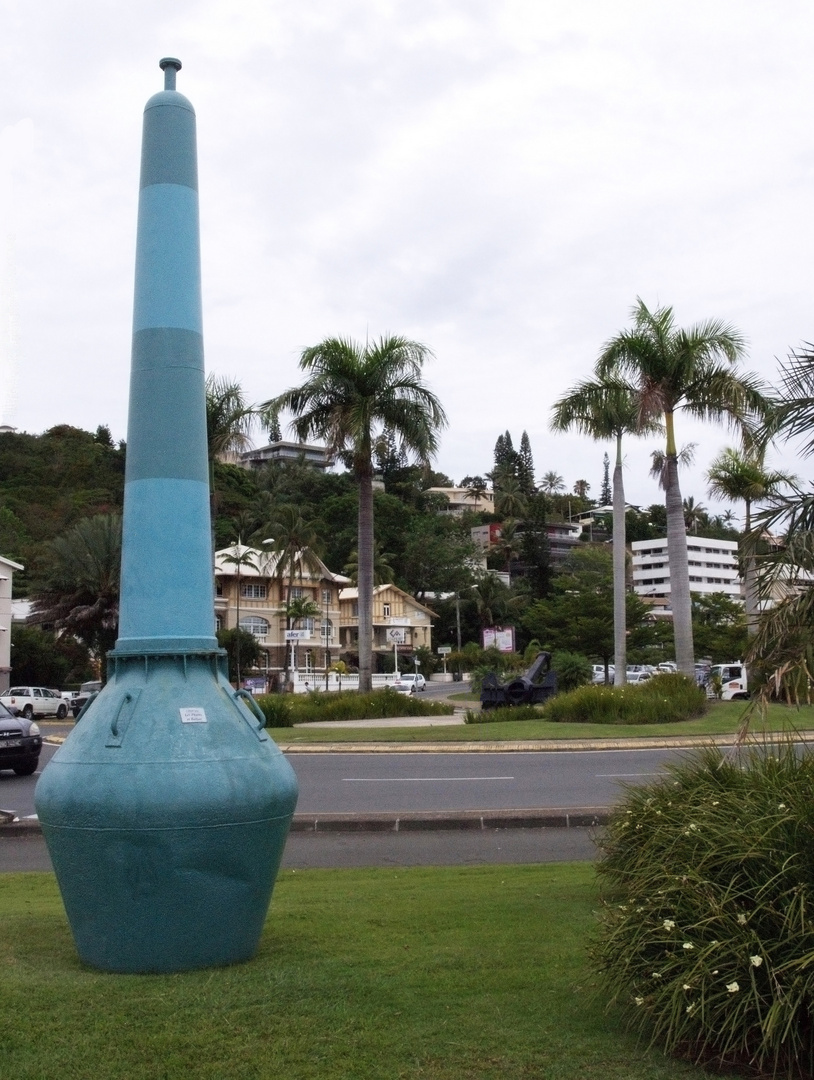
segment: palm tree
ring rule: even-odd
[[[511,563],[520,556],[522,549],[522,537],[517,531],[517,522],[510,518],[502,522],[500,538],[496,546],[497,552],[506,559],[506,572],[511,580]]]
[[[760,663],[771,677],[764,686],[764,694],[783,688],[804,699],[809,698],[814,677],[814,505],[814,492],[796,486],[792,494],[774,493],[771,507],[758,514],[746,542],[753,544],[766,533],[777,534],[782,528],[784,535],[771,554],[762,559],[757,571],[757,592],[774,598],[776,603],[760,617],[757,632],[752,639],[747,660]],[[774,401],[770,434],[805,438],[801,453],[807,457],[814,454],[814,348],[808,343],[804,350],[793,352],[780,373],[780,392]]]
[[[743,432],[768,412],[768,402],[758,381],[748,375],[738,375],[733,369],[745,353],[744,339],[735,328],[714,319],[685,329],[676,326],[672,308],[660,307],[651,312],[640,298],[632,311],[633,328],[622,331],[607,342],[596,365],[599,376],[617,376],[628,381],[635,392],[641,418],[663,418],[666,431],[665,464],[665,494],[668,552],[676,659],[679,670],[694,677],[694,657],[686,534],[678,472],[678,458],[675,431],[675,413],[682,409],[695,418],[727,422]]]
[[[243,545],[241,535],[238,534],[237,542],[231,547],[220,553],[219,557],[221,562],[234,566],[236,570],[237,586],[236,613],[236,628],[240,630],[241,573],[243,567],[259,570],[258,553],[255,549]],[[241,680],[241,668],[240,633],[235,636],[236,660],[236,680],[239,688]]]
[[[256,411],[254,406],[247,404],[240,384],[228,378],[211,373],[207,377],[205,387],[206,420],[210,493],[210,505],[213,558],[215,547],[215,520],[217,508],[217,498],[215,486],[215,462],[228,455],[243,452],[251,447],[251,430]]]
[[[349,339],[331,338],[303,351],[299,367],[309,375],[301,386],[289,390],[262,407],[275,414],[284,408],[294,415],[293,427],[300,440],[315,437],[325,440],[332,454],[346,454],[359,489],[358,534],[359,570],[359,638],[360,690],[369,691],[372,685],[372,617],[374,522],[373,497],[373,454],[378,436],[386,430],[400,452],[413,455],[419,463],[427,465],[438,449],[438,433],[446,424],[446,415],[436,396],[423,384],[422,368],[431,353],[425,346],[398,336],[384,336],[377,342],[362,345]]]
[[[104,679],[106,654],[114,646],[118,632],[122,521],[119,513],[82,519],[72,528],[49,544],[46,576],[41,586],[33,595],[34,622],[52,624],[59,629],[65,629],[85,644],[100,662]]]
[[[581,382],[554,405],[551,426],[554,430],[565,431],[573,428],[597,440],[616,440],[616,459],[613,476],[613,575],[614,615],[614,685],[623,686],[626,680],[626,590],[625,586],[626,540],[625,499],[623,477],[622,438],[628,434],[641,435],[661,428],[651,420],[641,420],[636,397],[624,383],[611,379],[598,379]]]
[[[748,633],[752,636],[756,632],[758,609],[755,551],[752,537],[752,506],[755,501],[770,498],[780,493],[782,488],[796,485],[797,479],[793,475],[765,468],[764,451],[755,449],[751,452],[742,452],[732,448],[725,448],[712,462],[707,473],[710,495],[715,498],[732,502],[743,501],[745,505],[744,540],[742,546],[745,574],[745,607]]]
[[[396,557],[391,553],[381,551],[381,545],[377,542],[374,546],[373,573],[374,586],[392,583],[395,579],[395,572],[390,562]],[[358,552],[355,548],[350,554],[343,569],[345,574],[350,578],[354,585],[358,585]]]
[[[320,607],[309,597],[296,597],[286,605],[286,613],[288,625],[292,629],[300,628],[299,624],[319,617],[321,613]],[[298,669],[298,644],[296,640],[292,642],[293,648],[293,668],[296,673]]]
[[[703,526],[708,523],[709,519],[708,513],[705,506],[700,503],[696,503],[693,496],[688,496],[682,500],[682,505],[685,525],[685,529],[691,531],[697,535],[699,526]]]
[[[527,500],[517,479],[510,473],[496,470],[494,475],[495,495],[494,505],[497,513],[506,517],[521,518],[525,515],[527,507]]]
[[[565,491],[565,485],[562,476],[554,471],[549,471],[544,474],[540,483],[540,488],[545,494],[554,495]]]
[[[573,486],[573,493],[578,497],[582,499],[587,499],[590,488],[590,483],[584,479],[578,479]]]

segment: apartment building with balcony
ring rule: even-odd
[[[373,588],[373,655],[393,654],[395,646],[409,655],[420,647],[432,648],[432,619],[437,616],[433,611],[393,584],[385,584]],[[358,651],[359,619],[358,588],[344,588],[340,594],[340,650],[354,653]]]
[[[738,544],[734,541],[693,536],[687,536],[690,591],[695,594],[723,593],[734,601],[743,603],[744,591],[738,564]],[[631,544],[633,589],[641,598],[650,604],[654,614],[668,616],[673,615],[670,600],[670,570],[667,543],[665,539],[635,541]]]
[[[215,611],[216,629],[230,629],[238,625],[255,636],[261,648],[261,671],[271,673],[282,671],[286,665],[286,653],[290,657],[291,647],[285,636],[287,625],[285,610],[289,586],[288,575],[280,576],[278,554],[235,545],[215,553]],[[348,577],[331,572],[318,558],[311,567],[303,564],[296,568],[290,597],[310,599],[320,610],[320,615],[301,621],[295,628],[305,632],[297,643],[297,662],[299,670],[322,671],[339,659],[340,591],[352,583]],[[247,561],[238,568],[234,561],[238,556]]]
[[[296,568],[290,597],[311,600],[320,610],[319,616],[301,620],[292,628],[300,632],[294,656],[291,644],[286,642],[287,622],[285,612],[289,583],[287,571],[281,580],[278,555],[249,547],[234,545],[215,553],[215,629],[231,629],[238,625],[256,638],[261,650],[260,670],[269,677],[295,665],[300,673],[321,673],[339,659],[354,660],[358,650],[358,591],[347,576],[333,573],[318,559],[309,567],[304,562]],[[375,587],[373,603],[373,655],[392,654],[396,646],[408,656],[418,647],[431,648],[431,621],[436,614],[393,584]],[[234,560],[239,557],[244,563],[238,568]]]

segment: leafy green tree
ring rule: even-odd
[[[14,623],[12,627],[11,685],[37,685],[58,688],[70,682],[78,683],[95,678],[87,648],[70,634],[56,634],[36,626]]]
[[[399,450],[416,458],[420,464],[427,464],[437,451],[439,431],[446,425],[446,416],[439,401],[423,382],[423,365],[431,354],[427,347],[400,337],[384,337],[377,342],[362,345],[348,339],[330,338],[302,352],[300,368],[309,375],[301,386],[289,390],[265,405],[272,413],[286,408],[294,415],[294,427],[299,438],[317,437],[325,440],[333,453],[345,452],[358,485],[359,497],[358,532],[359,574],[359,645],[360,691],[370,690],[372,682],[372,611],[374,534],[373,455],[378,436],[387,430]]]
[[[530,497],[535,489],[534,462],[528,433],[524,430],[522,434],[518,456],[518,480],[523,494]]]
[[[521,538],[521,563],[520,572],[531,599],[543,599],[548,593],[552,575],[548,535],[546,531],[546,497],[538,493],[529,498]]]
[[[666,431],[665,501],[676,661],[680,671],[694,677],[694,657],[686,534],[678,472],[678,458],[675,429],[675,414],[682,409],[697,419],[726,421],[744,434],[768,413],[768,402],[759,383],[751,376],[737,374],[734,369],[745,352],[743,337],[732,327],[715,319],[684,329],[676,326],[672,308],[660,307],[651,312],[640,299],[632,311],[633,326],[608,340],[597,363],[598,376],[626,379],[638,403],[642,418],[663,420]]]
[[[239,687],[243,671],[256,668],[261,658],[261,648],[258,641],[252,633],[238,626],[217,631],[218,646],[226,650],[230,682],[235,682]]]
[[[104,670],[105,655],[115,644],[118,632],[122,521],[119,514],[109,514],[81,520],[69,531],[52,541],[48,548],[46,572],[41,584],[32,592],[33,606],[33,621],[68,631],[85,644]]]
[[[603,507],[611,506],[612,493],[609,476],[609,456],[606,452],[603,456],[603,477],[600,492],[600,502]]]
[[[529,634],[541,641],[547,651],[561,650],[595,657],[607,666],[614,656],[613,577],[612,554],[603,547],[585,546],[574,551],[565,562],[553,581],[550,597],[531,605],[521,619],[522,625]],[[647,631],[643,624],[648,608],[635,594],[631,594],[626,609],[626,620],[632,646],[646,641]]]
[[[746,615],[743,605],[723,593],[697,594],[693,596],[693,626],[695,643],[698,655],[711,658],[717,663],[741,659],[745,656],[748,642]]]

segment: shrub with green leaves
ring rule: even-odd
[[[540,719],[541,714],[539,708],[529,704],[500,707],[493,709],[479,710],[467,709],[464,719],[466,724],[481,724]]]
[[[584,686],[565,694],[558,694],[543,706],[540,715],[542,719],[557,722],[586,722],[604,724],[647,724],[676,722],[703,715],[708,707],[705,690],[682,674],[661,674],[644,683],[619,688],[602,685]]]
[[[390,718],[406,716],[451,715],[455,707],[445,703],[428,701],[415,695],[400,694],[389,687],[367,693],[361,693],[356,691],[326,692],[312,691],[308,694],[262,695],[257,698],[258,703],[267,719],[267,727],[289,727],[294,724],[321,721]]]
[[[814,757],[798,754],[791,743],[749,747],[733,758],[712,747],[671,768],[663,780],[630,790],[602,837],[599,869],[604,904],[592,956],[612,996],[633,1024],[667,1051],[702,1061],[736,1064],[791,1077],[811,1077],[814,1066]]]
[[[592,674],[592,665],[588,658],[578,653],[561,650],[556,652],[552,656],[551,666],[557,675],[557,687],[562,692],[568,692],[591,682]]]

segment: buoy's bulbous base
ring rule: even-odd
[[[244,961],[256,951],[296,802],[298,783],[291,767],[219,671],[217,654],[115,658],[113,677],[46,768],[37,786],[36,804],[80,958],[93,967],[114,972],[169,972]]]

